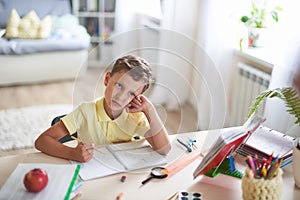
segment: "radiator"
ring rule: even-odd
[[[237,126],[242,125],[245,121],[249,112],[250,108],[254,102],[256,97],[263,91],[268,89],[269,84],[271,75],[252,66],[241,63],[237,63],[238,70],[237,77],[234,86],[234,90],[233,97],[231,107],[231,113],[230,126]],[[257,114],[263,115],[264,110],[265,102],[261,102],[257,110]]]

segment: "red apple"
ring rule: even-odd
[[[23,181],[24,185],[29,192],[38,192],[45,188],[48,182],[48,176],[45,170],[44,170],[40,168],[37,168],[33,169],[25,174]]]

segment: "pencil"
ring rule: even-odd
[[[78,142],[82,142],[82,140],[72,135],[71,136],[72,139],[77,141]]]
[[[269,168],[267,172],[267,177],[268,179],[271,178],[274,172],[278,165],[278,162],[277,162],[273,164],[269,167]]]
[[[262,171],[263,167],[264,168],[267,161],[267,159],[266,158],[262,158],[262,161],[260,165],[260,169],[258,170]]]
[[[248,155],[246,159],[249,161],[247,162],[249,166],[253,173],[253,176],[256,177],[256,173],[257,175],[256,170],[257,169],[255,169],[252,157],[249,155]]]
[[[261,174],[263,175],[260,175],[264,178],[266,178],[267,174],[267,170],[266,169],[264,165],[261,171],[262,171]]]
[[[178,192],[174,193],[170,198],[169,196],[168,200],[176,200],[178,197]]]
[[[271,178],[277,175],[278,170],[282,164],[282,160],[284,159],[281,159],[276,163],[277,165],[273,173],[271,174]]]
[[[80,139],[73,136],[70,137],[78,142],[82,142],[82,143],[84,142]],[[104,153],[100,150],[96,148],[94,148],[94,150],[102,154]],[[95,156],[94,158],[96,159]]]

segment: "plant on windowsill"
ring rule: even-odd
[[[296,117],[295,125],[296,124],[300,125],[300,99],[296,91],[291,87],[285,87],[283,88],[278,88],[264,91],[257,96],[248,114],[248,118],[254,113],[261,102],[263,100],[266,98],[270,98],[277,97],[283,101],[284,101],[285,105],[288,109],[286,111],[292,115]]]
[[[267,29],[269,22],[270,24],[270,19],[274,20],[277,23],[279,20],[278,12],[282,11],[282,8],[279,6],[272,6],[270,5],[272,0],[251,0],[252,7],[250,16],[246,15],[242,16],[240,20],[244,23],[248,30],[248,46],[251,47],[258,47],[263,46],[263,41],[259,40],[259,38],[261,38],[263,33],[266,32],[266,27]]]

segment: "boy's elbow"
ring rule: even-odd
[[[37,138],[34,143],[34,147],[38,150],[40,150],[39,147],[39,138]]]
[[[157,150],[156,150],[159,154],[163,155],[167,155],[170,151],[171,149],[171,145],[169,144],[165,146]]]
[[[42,143],[43,137],[42,139],[40,135],[34,142],[34,146],[37,150],[41,151],[43,150],[42,146],[43,148],[43,141]]]

